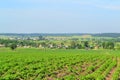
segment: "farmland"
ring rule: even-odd
[[[87,50],[71,49],[67,50],[63,49],[44,49],[28,48],[30,49],[19,48],[14,51],[13,51],[8,48],[0,48],[0,80],[119,80],[120,76],[120,54],[119,50]]]
[[[1,0],[0,3],[0,80],[120,80],[120,0]]]

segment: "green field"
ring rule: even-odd
[[[119,80],[120,76],[120,51],[114,50],[74,50],[69,50],[57,49],[59,50],[43,49],[45,50],[30,48],[32,49],[28,49],[18,48],[17,50],[13,51],[9,50],[11,49],[4,48],[0,48],[0,80]]]

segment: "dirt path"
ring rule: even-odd
[[[117,66],[114,66],[107,76],[106,79],[107,80],[112,80],[112,76],[114,73],[117,67]],[[117,58],[117,64],[118,66],[118,61],[119,62]]]
[[[112,78],[112,76],[116,68],[115,66],[110,72],[106,78],[106,80],[111,80]]]

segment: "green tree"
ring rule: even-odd
[[[115,45],[114,42],[104,42],[102,43],[103,49],[114,49]]]
[[[37,38],[39,38],[39,40],[45,40],[45,38],[41,35]]]
[[[14,43],[10,45],[10,48],[13,50],[15,50],[17,47],[18,46]]]
[[[75,41],[71,41],[70,43],[70,47],[71,49],[75,49],[76,47],[76,42]]]
[[[120,50],[120,44],[116,44],[116,49],[119,50]]]
[[[76,44],[76,48],[78,49],[82,49],[82,45],[80,44]]]
[[[85,41],[84,44],[85,49],[89,49],[89,45],[88,41]]]
[[[113,42],[108,42],[108,49],[114,49],[114,45],[115,46]]]
[[[104,49],[108,48],[106,46],[106,42],[103,42],[102,45],[103,49]]]

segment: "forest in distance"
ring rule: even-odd
[[[9,47],[13,49],[19,47],[30,48],[32,47],[39,48],[43,49],[41,48],[59,49],[120,49],[120,43],[119,45],[120,38],[120,34],[118,33],[109,33],[93,34],[86,34],[78,33],[64,34],[60,33],[62,34],[47,34],[43,33],[39,34],[35,33],[27,34],[19,34],[11,33],[13,34],[7,33],[5,34],[0,34],[0,46],[3,47]]]
[[[23,36],[21,37],[28,36],[35,36],[33,37],[37,36],[41,36],[39,35],[44,36],[77,36],[86,35],[90,35],[96,37],[116,37],[114,38],[120,37],[120,33],[0,33],[1,37],[2,35],[7,36]]]

